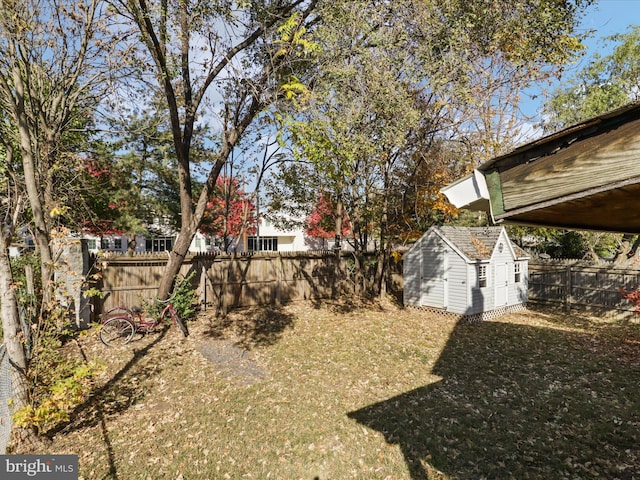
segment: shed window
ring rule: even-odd
[[[478,268],[478,283],[480,288],[483,288],[487,286],[487,266],[485,265],[479,265]]]
[[[514,265],[514,279],[515,283],[520,283],[521,281],[521,266],[519,262],[516,262]]]

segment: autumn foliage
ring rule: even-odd
[[[627,290],[620,288],[618,290],[622,297],[631,303],[635,308],[634,313],[640,315],[640,290],[636,289]]]
[[[207,209],[200,230],[204,233],[211,234],[221,238],[228,237],[239,237],[245,232],[252,235],[256,229],[256,208],[249,195],[242,190],[237,179],[221,176],[217,180],[215,189],[207,205]]]
[[[324,238],[326,239],[335,237],[335,211],[330,201],[328,201],[325,196],[320,195],[315,209],[307,218],[305,224],[306,225],[305,232],[309,237]],[[351,225],[346,213],[343,218],[341,236],[345,236],[351,234]]]

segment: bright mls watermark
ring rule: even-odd
[[[78,480],[78,455],[0,455],[0,479],[5,480],[43,479],[52,480]]]

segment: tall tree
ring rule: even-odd
[[[148,65],[164,95],[171,123],[174,151],[178,167],[181,221],[179,236],[170,255],[158,292],[160,297],[167,297],[192,240],[204,216],[210,197],[222,168],[248,127],[263,110],[285,94],[294,94],[300,86],[294,75],[297,61],[302,61],[313,45],[305,39],[305,31],[315,20],[314,12],[318,0],[292,0],[272,2],[252,1],[245,2],[188,0],[173,3],[163,0],[148,2],[144,0],[114,0],[113,5],[116,11],[135,26],[146,49],[146,55],[141,57],[140,65]],[[201,192],[196,196],[193,187],[192,143],[197,122],[208,120],[207,116],[218,114],[217,134],[212,143],[215,153]]]
[[[14,149],[10,143],[3,141],[0,150],[0,213],[1,222],[0,241],[0,314],[2,321],[3,343],[6,347],[12,368],[11,373],[12,396],[13,401],[11,410],[15,411],[27,405],[29,400],[29,381],[27,373],[28,364],[24,345],[15,286],[11,269],[9,253],[9,248],[16,232],[20,225],[21,214],[25,204],[23,185],[13,168],[15,164],[13,155]],[[31,437],[29,432],[21,429],[15,432],[17,441],[21,442]]]
[[[74,150],[70,145],[73,141],[67,136],[74,127],[84,122],[76,122],[78,116],[84,116],[90,107],[94,107],[106,89],[106,79],[120,71],[115,57],[107,54],[113,43],[103,41],[107,32],[100,0],[73,1],[27,0],[10,1],[0,0],[0,112],[4,121],[3,137],[6,144],[14,146],[12,154],[20,162],[13,173],[14,184],[21,183],[24,187],[24,197],[29,208],[17,213],[28,212],[31,229],[41,261],[42,299],[40,306],[40,315],[43,319],[53,307],[53,274],[55,263],[51,247],[53,223],[64,206],[59,204],[57,187],[60,174],[68,175],[65,153]],[[22,336],[16,334],[21,328],[11,295],[12,279],[7,272],[5,263],[9,237],[4,234],[0,250],[3,323],[10,362],[14,371],[14,379],[19,378],[13,385],[14,409],[26,406],[27,397],[23,391],[27,374]],[[18,226],[13,220],[8,228],[10,234]]]
[[[73,123],[74,115],[83,114],[84,108],[95,105],[99,96],[97,85],[118,69],[114,68],[105,52],[109,44],[103,41],[104,27],[100,20],[100,0],[53,2],[49,1],[27,0],[15,2],[1,0],[0,5],[0,104],[11,122],[20,154],[24,179],[34,225],[33,233],[42,261],[42,279],[45,307],[51,298],[54,261],[51,252],[50,212],[56,206],[55,177],[58,171],[55,167],[59,157],[64,136]]]
[[[345,208],[353,225],[353,243],[358,252],[367,247],[369,237],[375,236],[380,250],[379,268],[383,268],[392,230],[396,240],[402,233],[396,227],[400,217],[391,218],[392,213],[411,211],[404,203],[438,205],[435,192],[455,175],[508,147],[517,127],[519,92],[533,82],[541,81],[558,72],[564,63],[581,48],[575,29],[580,7],[587,5],[588,1],[544,3],[532,0],[520,0],[506,4],[490,1],[447,1],[425,2],[404,0],[399,2],[343,1],[331,2],[321,11],[324,22],[318,33],[323,54],[313,72],[313,91],[302,107],[292,113],[289,127],[299,160],[308,162],[295,170],[311,172],[303,177],[320,183],[306,184],[305,198],[312,192],[322,191],[336,207],[335,219],[341,220],[340,208]],[[289,185],[300,193],[300,180]],[[376,281],[380,286],[383,272],[379,270]],[[282,178],[292,178],[285,167]]]

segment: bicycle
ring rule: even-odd
[[[117,306],[110,309],[103,314],[103,319],[99,333],[100,340],[107,346],[123,345],[129,343],[133,338],[136,333],[140,333],[145,334],[153,332],[165,317],[167,313],[186,338],[189,334],[188,329],[173,305],[172,302],[175,294],[165,300],[154,299],[155,302],[162,306],[159,315],[152,317],[145,317],[146,310],[138,306],[127,307],[125,306]]]

